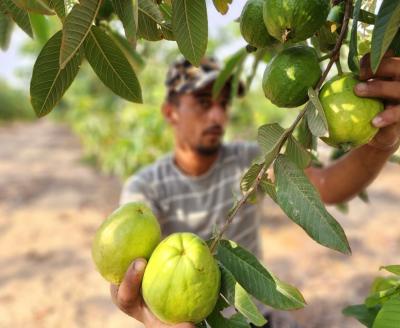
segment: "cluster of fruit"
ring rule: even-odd
[[[220,270],[206,243],[199,237],[192,233],[173,233],[161,241],[161,232],[159,224],[151,209],[141,202],[132,202],[122,206],[112,213],[102,224],[97,231],[92,246],[92,257],[99,272],[106,280],[113,284],[120,284],[128,268],[135,259],[144,258],[148,261],[144,274],[142,284],[142,293],[144,301],[156,317],[165,323],[172,324],[186,322],[198,323],[205,319],[213,310],[218,298],[220,287]]]
[[[280,44],[284,44],[283,50],[273,57],[266,67],[263,78],[263,88],[265,95],[271,102],[279,107],[297,107],[306,103],[308,99],[308,89],[316,87],[322,75],[319,58],[315,49],[307,44],[306,40],[312,38],[319,40],[320,50],[328,52],[334,47],[334,42],[330,42],[329,47],[322,37],[327,33],[335,40],[335,33],[327,30],[325,24],[331,11],[337,9],[331,8],[330,0],[248,0],[242,11],[240,22],[240,28],[243,37],[249,45],[256,48],[275,47]],[[383,108],[382,102],[375,99],[360,98],[354,94],[353,89],[358,82],[357,77],[351,73],[344,73],[335,77],[325,83],[319,95],[320,100],[328,123],[329,137],[322,139],[332,146],[349,145],[355,147],[369,142],[378,130],[372,126],[371,121]]]

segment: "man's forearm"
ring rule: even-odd
[[[327,167],[321,168],[307,168],[306,173],[319,192],[323,201],[328,204],[334,204],[349,200],[367,187],[377,176],[388,159],[394,152],[396,148],[392,147],[384,150],[376,148],[370,145],[365,145],[350,152]]]

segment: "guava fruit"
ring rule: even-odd
[[[308,88],[313,87],[317,84],[322,74],[319,64],[317,54],[313,48],[302,45],[297,45],[285,49],[276,55],[267,66],[264,72],[263,79],[263,89],[266,97],[274,104],[280,107],[296,107],[305,103],[308,98]]]
[[[133,260],[139,257],[149,259],[152,252],[161,239],[161,231],[159,223],[149,207],[140,202],[132,202],[121,206],[110,215],[101,225],[96,232],[92,245],[92,257],[97,268],[101,275],[108,281],[115,284],[119,284],[122,280],[127,269]]]
[[[263,48],[271,45],[277,41],[271,36],[269,34],[265,26],[263,19],[263,15],[262,11],[263,9],[264,0],[248,0],[245,5],[242,11],[240,19],[240,30],[243,37],[248,43],[250,45],[257,48]]]
[[[345,146],[356,147],[367,143],[374,137],[379,128],[374,127],[371,122],[374,117],[379,113],[384,110],[384,105],[380,100],[369,98],[358,97],[353,90],[355,85],[359,82],[353,73],[347,73],[342,75],[337,76],[326,82],[321,90],[319,97],[325,113],[328,123],[329,137],[321,138],[328,144],[336,147]]]
[[[271,35],[281,42],[293,42],[293,43],[305,40],[312,36],[324,23],[330,10],[330,4],[329,0],[265,0],[263,11],[263,19],[269,33]]]
[[[339,36],[340,35],[336,32],[331,32],[328,25],[323,25],[316,33],[314,37],[311,39],[312,45],[316,48],[320,48],[318,49],[322,52],[327,53],[331,51],[335,48],[336,43]]]
[[[146,304],[158,319],[169,324],[184,322],[198,323],[207,317],[213,310],[219,294],[220,286],[220,270],[206,243],[199,237],[192,233],[174,233],[162,241],[155,249],[147,265],[142,282],[142,294]]]

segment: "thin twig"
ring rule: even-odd
[[[222,228],[221,229],[214,238],[210,247],[211,252],[214,253],[217,245],[232,222],[233,219],[239,210],[246,202],[250,196],[258,187],[260,183],[271,163],[264,163],[259,173],[250,188],[243,194],[242,198],[238,201],[234,207],[229,213]],[[347,30],[349,22],[351,9],[351,0],[346,0],[346,7],[341,32],[334,49],[331,53],[331,58],[327,66],[315,88],[315,90],[319,90],[328,75],[330,70],[335,62],[340,59],[340,50],[347,33]],[[284,133],[277,142],[279,148],[277,153],[278,153],[289,136],[291,135],[298,124],[304,116],[307,110],[307,106],[305,106],[292,124]]]

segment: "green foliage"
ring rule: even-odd
[[[205,54],[207,48],[208,32],[208,27],[207,12],[205,0],[174,0],[172,3],[172,23],[173,33],[176,38],[179,48],[183,55],[193,64],[197,66],[200,64],[201,59]]]
[[[302,227],[314,240],[323,245],[341,252],[347,254],[351,252],[349,244],[342,228],[338,222],[329,214],[323,205],[315,188],[309,181],[303,171],[293,163],[285,155],[279,155],[274,165],[274,170],[276,177],[276,186],[278,203],[284,211],[294,222]]]
[[[299,291],[294,287],[279,280],[262,265],[255,256],[234,242],[226,240],[221,240],[218,246],[216,256],[219,262],[228,270],[229,270],[239,284],[249,293],[265,304],[266,304],[278,309],[297,309],[305,306],[305,300]]]
[[[25,91],[16,89],[11,87],[4,81],[0,80],[0,123],[12,121],[23,120],[30,120],[34,119],[34,113],[32,110],[28,100],[28,96]]]
[[[343,314],[347,316],[353,317],[364,325],[369,328],[397,328],[400,321],[400,265],[388,265],[380,268],[394,274],[394,276],[378,277],[373,281],[371,288],[370,293],[366,298],[363,304],[349,306],[343,309]]]
[[[76,53],[72,59],[67,64],[64,68],[60,68],[59,61],[59,54],[62,35],[61,32],[57,32],[46,44],[39,55],[34,66],[31,81],[31,103],[38,117],[43,116],[50,112],[59,101],[74,79],[78,71],[82,59],[81,52]]]

